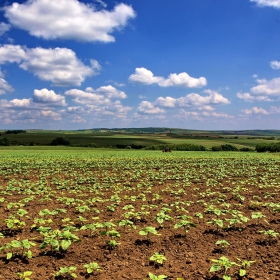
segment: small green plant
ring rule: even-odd
[[[16,274],[20,280],[30,280],[29,276],[31,276],[33,272],[31,271],[27,271],[23,272],[22,273],[20,272],[16,273]]]
[[[97,272],[101,272],[101,269],[98,264],[99,263],[93,262],[86,264],[83,266],[86,268],[87,274],[93,274]]]
[[[177,229],[181,227],[183,227],[186,235],[187,235],[187,233],[190,229],[192,227],[196,227],[196,225],[192,222],[188,220],[189,217],[184,215],[179,217],[181,217],[181,220],[177,223],[174,225],[175,230],[176,229]]]
[[[215,244],[221,247],[220,249],[223,253],[226,249],[230,244],[230,243],[225,240],[218,240]]]
[[[160,235],[155,228],[156,227],[147,226],[149,227],[142,228],[139,232],[139,234],[143,236],[147,236],[148,243],[149,242],[151,242],[150,238],[150,234],[159,235]]]
[[[42,233],[44,236],[44,240],[42,244],[41,244],[39,248],[42,249],[46,248],[49,245],[51,248],[51,253],[54,253],[54,250],[64,252],[66,252],[70,246],[73,242],[79,242],[80,240],[77,236],[73,234],[68,230],[62,231],[62,232],[58,230],[52,230],[54,231],[49,231],[46,233]]]
[[[167,214],[166,214],[164,210],[161,210],[158,214],[157,212],[156,218],[157,222],[161,225],[166,221],[174,219],[172,217]]]
[[[60,267],[60,269],[55,275],[56,279],[57,277],[61,277],[65,279],[70,279],[77,278],[77,275],[73,272],[77,269],[76,268],[75,266],[70,266],[68,267]]]
[[[106,240],[106,243],[110,249],[114,249],[115,248],[122,243],[115,241],[117,240],[112,239],[110,240]]]
[[[4,244],[0,249],[2,251],[8,251],[6,257],[7,261],[8,260],[17,255],[21,256],[22,257],[26,257],[29,259],[33,258],[32,257],[32,251],[30,250],[31,246],[36,246],[36,244],[35,243],[28,240],[29,239],[25,239],[21,241],[15,240],[13,240],[9,243]]]
[[[231,276],[227,275],[227,272],[231,267],[239,265],[235,262],[233,262],[229,260],[229,259],[224,256],[223,256],[219,258],[221,259],[211,259],[211,263],[212,261],[214,263],[210,269],[210,272],[213,272],[222,271],[223,275],[223,279],[226,280],[230,280],[231,278]]]
[[[265,215],[260,212],[253,212],[251,216],[252,219],[257,219],[257,224],[261,224],[260,223],[261,218],[265,218]]]
[[[269,245],[272,245],[274,238],[275,238],[280,234],[278,233],[273,230],[262,230],[264,231],[259,231],[268,237],[268,241]]]
[[[211,218],[213,219],[207,222],[208,224],[212,224],[216,226],[216,231],[219,231],[219,228],[223,228],[224,224],[223,225],[223,220],[219,219]]]
[[[11,231],[16,230],[21,230],[26,224],[25,222],[20,220],[21,219],[16,218],[15,215],[11,215],[6,219],[5,220],[7,228]]]
[[[159,275],[157,276],[150,272],[149,272],[148,276],[150,277],[145,279],[148,280],[149,279],[154,280],[160,280],[165,279],[169,276],[163,275]]]
[[[123,226],[124,228],[125,229],[129,227],[136,229],[136,227],[132,221],[128,220],[122,220],[119,222],[119,226]]]
[[[158,264],[163,265],[163,262],[167,260],[165,256],[157,252],[156,252],[148,259],[152,261],[153,261],[153,262]]]
[[[96,226],[94,223],[92,224],[83,225],[80,229],[81,230],[89,230],[90,232],[89,236],[92,237],[94,233],[96,230]]]
[[[240,265],[241,267],[239,271],[239,275],[240,277],[244,277],[247,273],[246,269],[251,266],[251,264],[255,263],[255,261],[247,260],[242,260],[238,258],[237,258],[241,263]]]

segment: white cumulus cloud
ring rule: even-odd
[[[2,23],[0,23],[0,36],[1,36],[6,32],[10,30],[11,26],[10,24]]]
[[[127,94],[126,96],[125,92],[121,91],[110,85],[106,86],[103,86],[95,90],[91,88],[87,88],[86,91],[94,93],[99,93],[105,95],[107,98],[112,99],[123,99],[127,98]]]
[[[153,84],[157,84],[162,87],[178,86],[182,87],[191,88],[197,88],[202,87],[207,85],[207,81],[206,78],[202,77],[198,78],[194,78],[190,76],[185,72],[177,74],[175,73],[171,74],[165,79],[164,77],[158,76],[154,76],[154,74],[149,70],[143,67],[135,69],[135,73],[129,76],[129,80],[132,82],[136,82],[148,85]]]
[[[50,90],[44,88],[44,89],[39,90],[35,89],[34,91],[33,98],[32,97],[33,102],[38,103],[46,104],[50,106],[66,106],[65,96],[59,95],[61,94],[56,94],[54,91]]]
[[[270,62],[270,67],[275,70],[280,69],[280,62],[275,60]]]
[[[258,114],[266,115],[270,113],[269,112],[262,108],[254,107],[250,109],[246,109],[242,111],[247,115]]]
[[[8,82],[4,79],[4,75],[0,69],[0,95],[1,95],[5,94],[9,92],[13,92],[14,90],[12,86],[8,84]]]
[[[262,7],[266,6],[275,8],[279,9],[280,7],[280,0],[251,0],[249,1],[257,3],[258,6]]]
[[[194,93],[189,94],[184,97],[179,97],[181,98],[176,99],[175,106],[178,107],[185,107],[194,106],[198,107],[208,105],[225,105],[230,104],[230,101],[221,94],[215,91],[209,90],[207,90],[203,91],[209,95],[204,96]]]
[[[18,45],[4,45],[0,47],[0,64],[3,64],[8,62],[11,63],[15,63],[13,62],[19,63],[24,59],[28,58],[27,57],[25,50],[20,46]]]
[[[54,86],[80,86],[82,82],[84,82],[85,78],[92,75],[97,75],[101,67],[96,60],[91,60],[91,66],[84,65],[76,56],[75,52],[69,49],[65,48],[45,49],[40,47],[31,49],[25,48],[17,45],[5,45],[0,47],[0,64],[17,62],[19,67],[32,73],[40,79],[46,81],[51,81]]]
[[[207,81],[206,78],[202,77],[198,78],[194,78],[190,76],[185,72],[177,74],[176,73],[172,74],[170,74],[168,78],[163,80],[159,82],[159,85],[165,87],[174,86],[178,86],[190,88],[199,88],[207,85]]]
[[[167,97],[163,98],[165,97],[160,97],[156,99],[155,104],[156,105],[160,107],[169,108],[173,108],[175,107],[176,99],[168,96]]]
[[[243,100],[247,102],[251,102],[255,100],[258,101],[273,101],[272,99],[267,96],[263,95],[260,95],[256,96],[255,94],[255,96],[249,93],[242,93],[238,92],[236,95],[238,98]]]
[[[136,15],[132,7],[122,3],[116,5],[112,11],[104,10],[96,10],[94,5],[87,4],[74,0],[29,0],[22,4],[15,3],[5,8],[5,15],[11,24],[19,28],[28,31],[32,36],[41,37],[45,39],[72,39],[82,41],[91,42],[98,41],[107,43],[115,41],[115,38],[110,34],[122,28],[127,25],[129,19],[134,18]],[[102,0],[97,2],[104,4]]]
[[[142,101],[139,105],[137,110],[139,114],[157,114],[166,112],[164,110],[159,108],[160,107],[154,107],[156,106],[152,103],[147,101]]]
[[[273,80],[260,79],[257,79],[257,83],[260,84],[256,86],[251,88],[251,90],[252,94],[256,95],[273,96],[280,96],[280,77],[276,78],[271,79]]]
[[[130,75],[129,80],[133,82],[137,82],[142,83],[148,85],[156,83],[158,83],[164,80],[164,78],[160,77],[156,77],[151,71],[143,67],[139,68],[136,68],[134,74]]]
[[[72,89],[65,92],[65,95],[74,98],[73,100],[77,103],[82,104],[88,104],[88,103],[97,105],[104,104],[110,104],[110,100],[113,99],[122,99],[127,98],[127,96],[124,92],[117,89],[110,85],[106,86],[103,86],[97,89],[94,89],[90,87],[86,88],[86,90],[85,91],[77,89]]]

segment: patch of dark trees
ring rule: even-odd
[[[257,144],[255,150],[258,152],[272,152],[272,153],[276,152],[280,152],[280,142],[276,143],[267,144],[269,143],[263,143]]]
[[[26,130],[8,130],[3,133],[5,134],[13,134],[26,133]]]

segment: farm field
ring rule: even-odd
[[[279,248],[280,218],[280,154],[228,152],[178,152],[164,153],[160,151],[130,150],[114,150],[61,147],[0,147],[0,279],[24,279],[24,271],[30,279],[135,279],[215,280],[244,279],[273,280],[280,279]]]
[[[156,128],[151,128],[146,130],[140,129],[135,129],[132,131],[125,129],[120,131],[110,130],[92,131],[94,130],[76,131],[66,131],[28,130],[23,133],[15,133],[18,131],[0,131],[0,146],[48,146],[55,138],[63,138],[69,141],[69,145],[73,147],[111,148],[124,148],[128,146],[138,145],[138,148],[146,148],[150,146],[165,145],[182,145],[186,144],[195,145],[200,145],[210,150],[213,146],[226,145],[232,145],[239,149],[244,148],[254,149],[257,145],[262,143],[271,144],[279,142],[280,131],[270,131],[270,133],[263,131],[260,135],[253,131],[249,134],[245,131],[239,133],[233,131],[229,134],[222,131],[218,132],[206,131],[196,131],[186,130],[170,133],[171,129],[161,129],[158,133]]]

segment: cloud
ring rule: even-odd
[[[261,79],[257,79],[257,83],[260,84],[256,86],[251,88],[251,92],[255,95],[275,96],[279,96],[280,94],[280,76],[279,78],[275,78],[271,80]]]
[[[136,82],[141,83],[147,85],[153,84],[157,84],[162,87],[178,86],[182,87],[193,88],[197,88],[201,87],[206,86],[207,82],[206,78],[202,77],[198,78],[194,78],[190,76],[185,72],[177,74],[176,73],[172,74],[171,73],[167,79],[159,76],[154,76],[154,75],[151,71],[147,69],[142,67],[143,68],[137,68],[135,69],[135,73],[129,76],[129,80],[132,82]]]
[[[160,108],[167,109],[172,109],[181,108],[192,107],[199,110],[214,111],[214,108],[211,106],[220,105],[225,105],[230,104],[230,101],[219,93],[215,91],[209,90],[205,90],[204,92],[209,95],[204,96],[194,93],[189,94],[184,97],[174,98],[169,96],[165,97],[158,97],[153,104],[147,101],[143,101],[138,108],[139,113],[140,112],[150,111],[154,113],[160,113],[164,111]],[[140,111],[139,110],[140,107]]]
[[[27,59],[27,55],[25,51],[21,46],[17,45],[4,45],[0,47],[0,64],[8,63],[6,62],[12,63],[17,62],[15,63],[20,63],[22,60]]]
[[[56,121],[61,120],[61,114],[50,109],[44,104],[38,104],[33,102],[32,98],[26,98],[22,99],[14,99],[9,101],[4,99],[0,99],[0,114],[1,122],[7,124],[31,123],[36,123],[34,122],[40,123],[40,122],[45,124],[46,122],[51,120]]]
[[[148,85],[156,83],[160,83],[159,82],[164,80],[164,78],[160,77],[155,77],[153,73],[149,70],[145,68],[141,67],[143,68],[136,68],[134,74],[130,75],[129,80],[133,82],[137,82],[142,83]]]
[[[111,101],[114,99],[122,99],[127,98],[125,93],[114,88],[114,87],[110,85],[108,86],[103,86],[97,89],[94,89],[88,86],[85,91],[77,89],[72,89],[65,92],[65,96],[72,97],[74,102],[79,104],[82,106],[76,106],[67,108],[64,112],[67,114],[71,114],[77,116],[78,114],[89,115],[98,117],[105,118],[111,117],[111,119],[125,118],[128,112],[134,108],[131,107],[123,106],[119,100]]]
[[[142,101],[139,105],[137,109],[137,112],[140,114],[157,114],[166,112],[164,110],[154,106],[155,105],[150,102],[146,101]]]
[[[260,101],[274,101],[271,99],[267,96],[259,95],[261,96],[254,96],[249,93],[242,93],[238,92],[236,95],[238,98],[243,100],[247,102],[251,102],[255,100]]]
[[[270,113],[275,114],[279,114],[280,112],[280,108],[275,106],[271,106],[270,109]]]
[[[42,117],[46,118],[50,118],[54,120],[61,120],[61,115],[58,113],[54,112],[50,110],[42,110],[40,113]]]
[[[7,81],[2,78],[0,78],[0,95],[5,94],[8,92],[12,92],[14,91],[13,87],[6,82]]]
[[[238,98],[248,102],[255,100],[255,96],[254,98],[250,93],[242,93],[238,92],[236,95]]]
[[[139,95],[138,98],[141,99],[147,99],[147,96],[143,95]]]
[[[270,67],[275,70],[280,69],[280,62],[275,60],[270,62]]]
[[[196,107],[207,105],[225,105],[230,104],[230,101],[219,93],[215,91],[209,90],[207,90],[203,91],[209,95],[207,96],[203,96],[196,93],[192,93],[183,97],[177,99],[175,104],[177,107],[181,107],[198,106]]]
[[[190,76],[185,72],[177,74],[170,74],[168,78],[160,82],[159,85],[165,87],[174,86],[178,86],[190,88],[199,88],[207,85],[207,81],[206,78],[202,77],[198,78],[194,78]]]
[[[91,104],[95,104],[99,105],[100,104],[104,104],[106,101],[103,95],[98,94],[85,91],[77,89],[73,89],[66,91],[64,95],[74,98],[73,101],[80,104],[86,104],[90,103]],[[109,102],[109,99],[106,100]]]
[[[32,36],[41,37],[45,39],[72,39],[80,41],[91,42],[98,41],[106,43],[115,41],[115,38],[110,34],[116,30],[119,30],[127,25],[128,20],[135,17],[136,15],[132,7],[122,3],[116,5],[112,11],[104,10],[98,10],[92,5],[87,4],[74,0],[61,0],[57,1],[41,0],[29,0],[22,4],[15,3],[5,8],[5,15],[11,24],[21,29],[28,31]],[[103,1],[98,1],[99,3],[104,4]]]
[[[11,63],[15,62],[19,64],[19,67],[32,73],[40,79],[46,81],[51,81],[54,86],[80,86],[82,82],[84,82],[85,78],[92,75],[97,75],[101,67],[96,60],[91,60],[91,66],[84,65],[76,56],[75,52],[69,49],[65,48],[45,49],[40,47],[31,49],[20,47],[22,46],[8,45],[0,46],[0,63],[3,64],[8,62]]]
[[[0,23],[0,36],[1,36],[5,33],[10,30],[11,26],[10,24],[2,23]]]
[[[13,92],[14,90],[12,86],[8,84],[8,82],[4,79],[4,75],[0,69],[0,95],[1,95],[5,94],[9,92]]]
[[[86,120],[84,119],[80,116],[74,116],[72,120],[71,119],[71,123],[86,123]]]
[[[259,114],[266,115],[270,113],[268,112],[264,109],[263,108],[253,107],[254,108],[242,110],[242,112],[243,112],[247,115]]]
[[[155,104],[156,105],[160,107],[169,108],[173,108],[175,107],[176,99],[168,96],[167,97],[163,98],[165,97],[160,97],[156,99]]]
[[[105,8],[108,7],[106,6],[108,5],[101,0],[94,0],[97,2],[102,6]]]
[[[206,117],[222,118],[232,118],[234,117],[226,113],[210,112],[203,112],[202,115]]]
[[[48,90],[44,88],[44,89],[39,90],[35,89],[34,92],[33,97],[32,99],[34,103],[40,103],[45,104],[51,106],[65,106],[67,105],[64,96],[57,94],[53,91],[52,90]]]
[[[11,109],[15,110],[30,109],[32,102],[32,100],[30,99],[15,99],[8,101],[4,99],[0,100],[0,107],[2,110],[5,109]]]
[[[107,98],[112,99],[123,99],[127,98],[127,95],[122,91],[117,90],[116,88],[110,85],[106,86],[103,86],[95,90],[91,88],[87,88],[86,91],[92,92],[95,93],[99,93],[105,95]]]
[[[75,102],[82,104],[86,104],[90,102],[92,104],[108,104],[110,99],[122,99],[127,98],[126,94],[122,91],[117,90],[117,89],[110,85],[106,86],[103,86],[97,89],[94,89],[90,87],[86,88],[86,90],[85,91],[77,89],[72,89],[68,91],[64,92],[66,96],[73,97]]]
[[[249,1],[257,3],[258,6],[262,7],[269,6],[267,7],[272,7],[278,9],[280,8],[280,0],[251,0]]]
[[[215,120],[220,118],[223,119],[231,119],[235,118],[233,116],[226,113],[222,113],[213,111],[205,111],[201,112],[191,111],[187,111],[184,109],[180,109],[178,114],[175,115],[174,118],[179,119],[185,118],[186,119],[191,119],[202,122],[206,120],[206,119],[209,120],[210,118]]]

